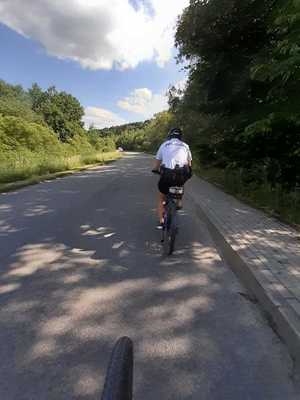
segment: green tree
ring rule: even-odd
[[[48,125],[50,127],[56,132],[60,140],[64,142],[73,137],[77,133],[81,131],[83,127],[82,118],[84,114],[84,110],[79,101],[73,96],[64,92],[60,92],[54,87],[49,87],[47,91],[43,92],[37,84],[34,84],[29,92],[32,101],[33,109],[37,112],[41,114]]]
[[[248,153],[252,149],[256,148],[257,158],[264,161],[269,179],[274,186],[279,180],[285,188],[293,188],[300,180],[300,105],[299,101],[300,79],[300,2],[296,0],[291,0],[279,3],[274,13],[274,19],[270,27],[270,32],[273,38],[269,46],[258,56],[257,61],[251,71],[251,77],[253,81],[264,85],[268,88],[265,98],[262,99],[264,112],[259,119],[248,126],[242,136]]]
[[[179,61],[188,61],[189,78],[186,90],[181,95],[171,90],[169,102],[177,120],[191,133],[191,140],[202,161],[217,163],[221,166],[238,166],[246,172],[259,168],[269,180],[274,179],[291,188],[299,178],[299,103],[296,98],[299,88],[299,0],[278,1],[272,0],[214,0],[206,1],[192,0],[179,19],[176,35],[176,44],[179,50]]]
[[[25,120],[31,122],[42,122],[42,118],[32,110],[32,106],[31,99],[27,92],[23,90],[22,86],[18,85],[14,86],[0,80],[0,113],[4,116],[11,116],[20,117]]]
[[[35,112],[40,113],[41,113],[41,108],[46,99],[46,95],[38,85],[37,83],[34,83],[30,89],[29,89],[28,93],[31,99],[32,104],[32,108]]]

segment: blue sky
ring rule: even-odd
[[[54,85],[60,90],[65,90],[78,98],[86,110],[86,124],[93,123],[99,127],[148,118],[166,107],[165,92],[170,84],[176,84],[184,79],[184,73],[174,60],[176,53],[173,46],[174,24],[175,18],[186,4],[186,0],[173,0],[176,4],[175,16],[170,16],[166,6],[172,4],[171,0],[162,5],[156,0],[147,0],[147,7],[139,0],[93,0],[65,0],[64,7],[56,8],[50,0],[45,8],[47,1],[27,0],[25,9],[22,0],[11,0],[7,2],[0,0],[0,49],[2,56],[0,70],[0,78],[10,83],[20,84],[29,88],[34,81],[44,88]],[[120,7],[113,8],[113,2]]]

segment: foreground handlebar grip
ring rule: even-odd
[[[160,175],[160,171],[158,170],[153,169],[152,172],[152,173]]]

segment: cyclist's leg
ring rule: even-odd
[[[182,196],[178,199],[177,200],[177,209],[180,210],[183,208],[183,198],[184,194],[182,194]]]
[[[157,210],[158,216],[160,223],[163,223],[164,207],[164,203],[166,200],[166,196],[169,192],[169,187],[162,177],[161,178],[158,184],[159,193],[158,198],[158,205]]]
[[[160,223],[163,223],[164,207],[164,203],[166,199],[166,195],[160,192],[159,191],[158,198],[158,209],[157,207],[158,216]]]
[[[183,204],[182,197],[181,199],[177,199],[177,210],[182,210],[183,206]]]

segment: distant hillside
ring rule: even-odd
[[[126,131],[134,131],[145,128],[145,127],[150,121],[151,120],[147,120],[142,122],[137,122],[125,124],[108,128],[100,129],[93,129],[93,131],[98,133],[102,136],[120,135]]]

